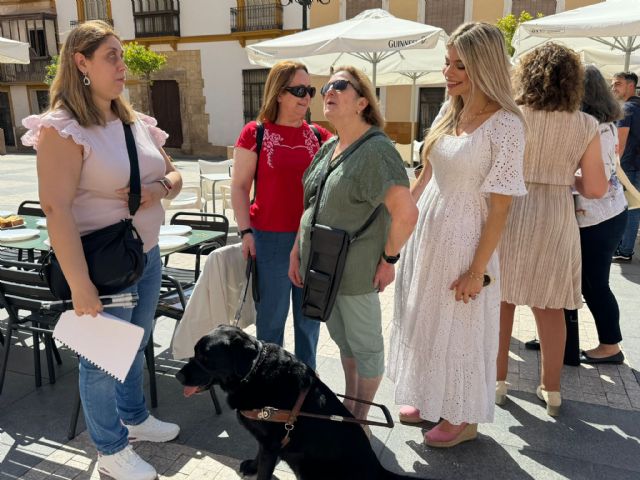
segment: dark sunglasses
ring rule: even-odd
[[[295,86],[285,87],[284,90],[299,98],[304,98],[308,93],[311,99],[316,95],[316,87],[310,86],[298,85],[300,86]]]
[[[340,79],[332,82],[326,83],[321,89],[321,94],[323,97],[333,88],[337,92],[341,92],[345,90],[350,84],[358,94],[362,97],[362,94],[358,88],[350,81],[345,79]]]

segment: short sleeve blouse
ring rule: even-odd
[[[130,166],[124,135],[124,129],[121,120],[110,121],[104,126],[82,127],[69,112],[63,109],[58,109],[39,115],[33,115],[23,119],[23,125],[29,130],[22,138],[23,144],[38,150],[38,144],[42,128],[53,128],[64,138],[70,138],[83,149],[83,163],[79,182],[72,206],[72,213],[80,234],[84,235],[115,223],[130,216],[126,202],[117,195],[116,190],[129,186]],[[132,127],[137,149],[141,180],[142,184],[150,184],[160,179],[166,174],[166,165],[160,149],[169,136],[159,128],[154,118],[138,113],[137,118]],[[143,241],[145,253],[157,245],[159,230],[164,218],[164,210],[159,201],[156,205],[139,210],[133,218],[133,222]]]

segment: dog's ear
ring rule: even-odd
[[[236,334],[229,337],[230,343],[230,350],[232,355],[234,370],[238,377],[240,379],[244,378],[250,371],[254,361],[259,353],[258,344],[253,338],[243,332],[241,334],[236,332]]]

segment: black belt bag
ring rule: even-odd
[[[374,136],[384,134],[379,131],[375,131],[370,134],[366,135],[344,152],[341,158],[330,168],[331,155],[329,155],[326,163],[319,177],[314,212],[310,232],[310,252],[305,274],[303,296],[302,311],[305,316],[318,321],[327,321],[332,311],[339,289],[347,258],[349,247],[372,223],[382,208],[382,204],[377,207],[362,227],[351,236],[347,231],[323,225],[316,224],[316,220],[322,195],[324,185],[331,172],[362,144],[368,139]]]
[[[82,246],[90,278],[100,295],[109,295],[117,293],[134,284],[142,275],[145,265],[145,256],[143,252],[143,243],[130,218],[116,223],[81,237]],[[63,300],[71,300],[71,291],[55,253],[51,250],[44,258],[40,273],[46,280],[53,295],[57,298]],[[130,176],[129,211],[132,217],[139,208],[141,187],[139,167],[135,142],[130,125],[123,124],[130,164]]]

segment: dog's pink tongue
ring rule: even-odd
[[[186,397],[189,397],[197,393],[198,391],[198,387],[196,386],[185,386],[183,391],[183,395]]]

